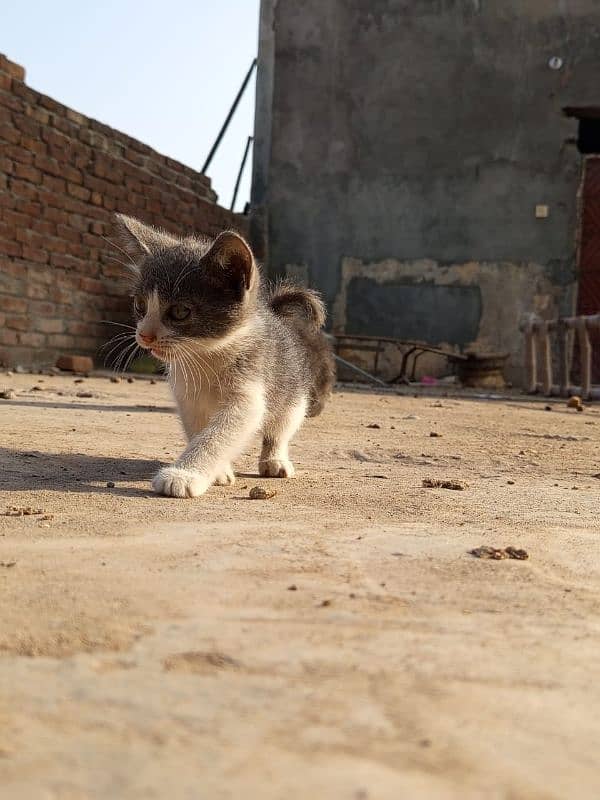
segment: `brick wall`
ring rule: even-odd
[[[116,260],[124,257],[102,237],[113,237],[113,213],[119,211],[137,216],[145,221],[181,234],[194,231],[213,235],[226,227],[246,232],[246,219],[218,206],[208,178],[120,132],[76,112],[26,86],[24,69],[0,55],[0,363],[39,366],[53,364],[59,354],[78,353],[93,355],[100,364],[98,349],[115,331],[102,320],[127,320],[128,310],[123,267]]]

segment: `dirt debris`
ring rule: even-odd
[[[584,408],[582,400],[580,396],[573,395],[569,398],[567,402],[567,407],[576,409],[579,412],[583,412]]]
[[[455,480],[444,480],[428,478],[424,478],[422,483],[423,488],[441,488],[450,490],[461,491],[467,488],[468,484]]]
[[[4,399],[8,400],[15,399],[16,395],[16,394],[13,389],[8,389],[0,391],[0,399]]]
[[[483,559],[502,560],[507,559],[526,560],[530,557],[526,550],[509,546],[505,548],[497,548],[489,546],[481,546],[467,552],[477,558]]]
[[[250,489],[249,496],[250,500],[264,500],[273,498],[277,493],[277,491],[273,489],[269,490],[261,486],[255,486]]]
[[[8,506],[6,510],[3,515],[16,517],[44,515],[44,509],[35,508],[30,506]]]

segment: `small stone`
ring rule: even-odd
[[[16,396],[15,392],[11,389],[7,389],[0,392],[0,399],[10,400],[15,398]]]
[[[9,561],[0,561],[0,567],[10,568],[15,566],[17,562],[15,561],[17,560],[13,560]]]
[[[109,488],[115,488],[115,483],[111,481],[109,481],[106,483],[106,487]]]
[[[584,409],[581,397],[574,395],[569,398],[567,402],[567,407],[576,409],[578,412],[582,412]]]
[[[94,397],[94,393],[87,391],[80,391],[76,393],[76,397],[79,398],[84,398],[88,399]]]
[[[117,376],[111,376],[110,380],[112,383],[116,383],[116,384],[121,382],[121,378]]]
[[[249,493],[249,498],[253,500],[264,500],[269,499],[273,497],[277,494],[276,490],[268,490],[261,486],[254,486]]]
[[[294,584],[293,584],[287,587],[288,592],[289,591],[297,591],[297,586]]]
[[[514,485],[515,483],[515,481],[511,480],[507,480],[507,484],[510,485]]]
[[[544,408],[545,411],[551,412],[553,410],[551,405],[546,405]]]
[[[381,425],[377,423],[373,423],[369,424],[365,427],[372,429],[380,429],[381,427]]]
[[[74,383],[79,384],[84,382],[84,379],[82,378],[78,378],[74,380]]]
[[[320,607],[326,607],[331,606],[332,601],[329,599],[325,599],[320,603]]]
[[[153,379],[151,379],[150,382],[151,385],[156,385],[157,381]]]
[[[432,438],[441,438],[441,434],[440,434],[437,432],[433,431],[428,435]]]
[[[127,380],[127,382],[131,384],[132,383],[134,382],[134,379],[130,377],[128,377]]]

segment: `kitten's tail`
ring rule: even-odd
[[[272,289],[269,299],[270,307],[275,314],[291,321],[302,322],[314,331],[318,331],[324,326],[326,315],[325,307],[318,293],[312,290],[287,281],[281,281]]]

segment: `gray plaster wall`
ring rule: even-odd
[[[597,0],[370,0],[264,0],[260,42],[263,55],[257,137],[268,144],[255,152],[253,205],[268,237],[268,269],[271,276],[300,272],[323,293],[332,312],[332,327],[340,331],[417,338],[462,349],[472,346],[510,351],[515,376],[520,359],[519,316],[529,309],[548,316],[573,310],[576,292],[577,197],[582,161],[574,143],[578,125],[560,112],[565,105],[600,105],[600,5]],[[550,69],[549,60],[557,55],[564,62],[559,70]],[[548,218],[536,218],[535,207],[548,205]]]

